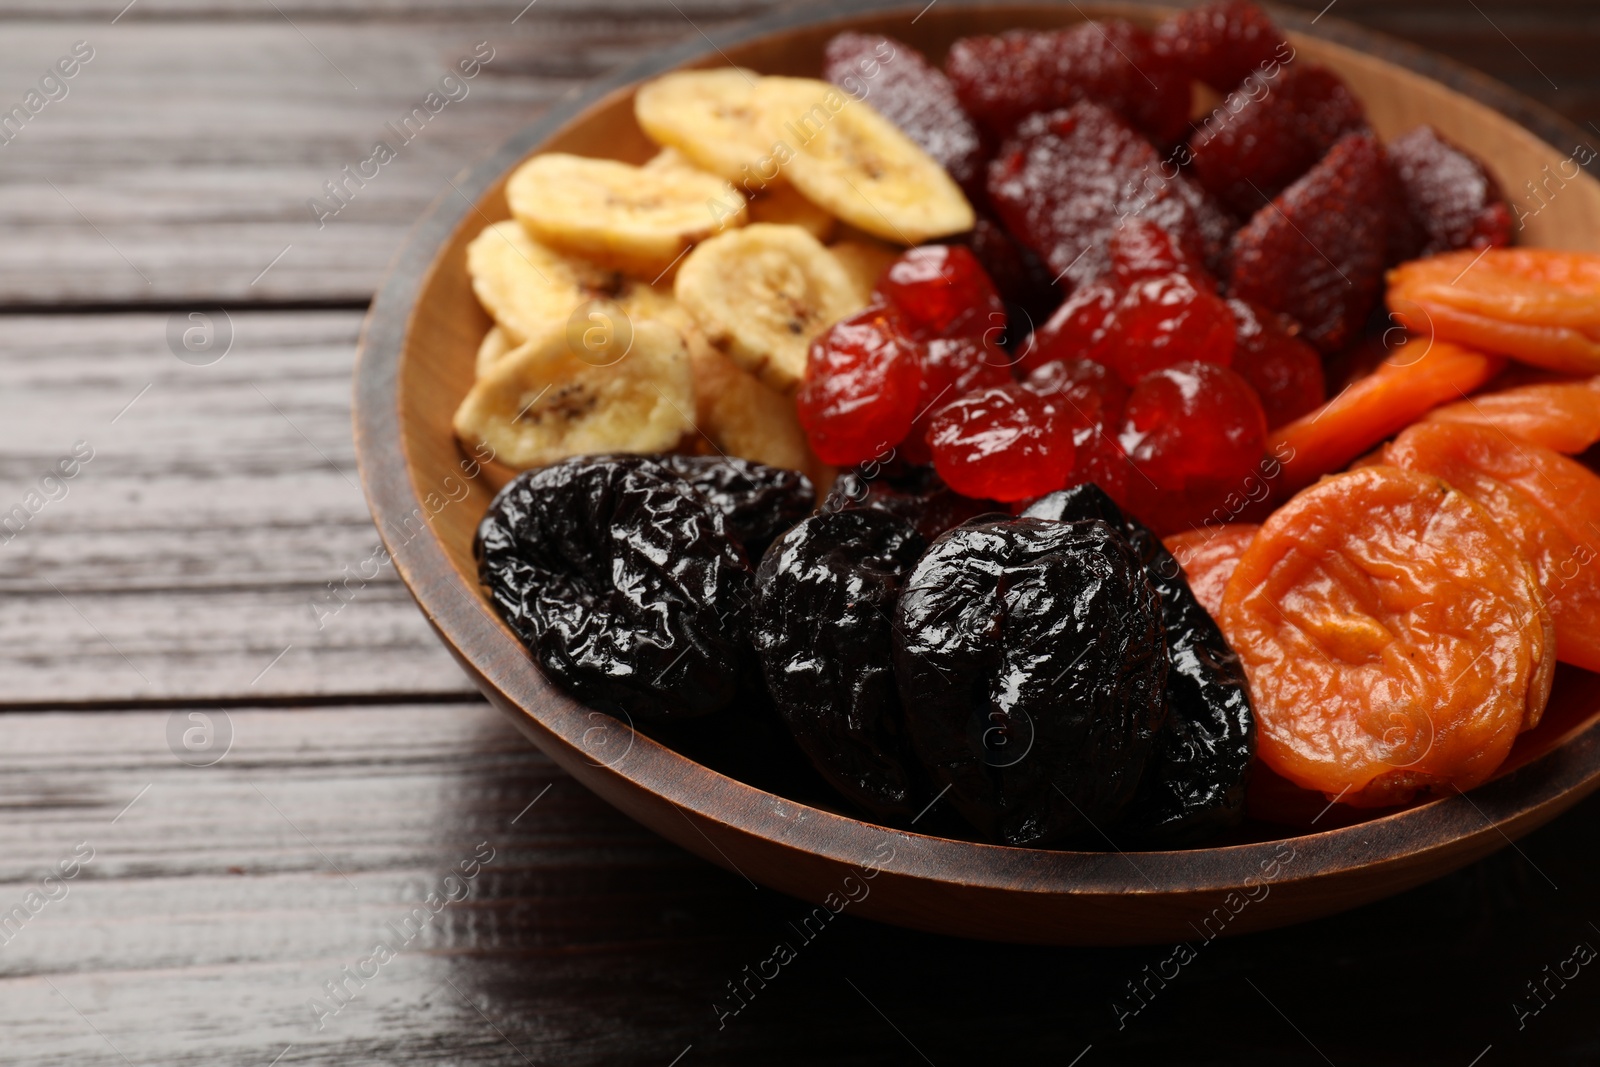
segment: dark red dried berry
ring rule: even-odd
[[[1145,279],[1174,273],[1186,275],[1200,287],[1214,293],[1217,285],[1201,264],[1164,229],[1153,221],[1140,217],[1126,219],[1111,236],[1109,247],[1113,275],[1120,286],[1128,286]]]
[[[1128,288],[1112,315],[1101,350],[1101,358],[1110,363],[1122,380],[1132,387],[1153,370],[1190,360],[1226,366],[1231,362],[1235,341],[1235,324],[1226,302],[1185,275],[1175,273],[1140,280]]]
[[[1138,477],[1118,443],[1117,436],[1129,390],[1106,365],[1085,360],[1071,359],[1046,363],[1031,373],[1024,383],[1026,387],[1065,405],[1074,424],[1075,468],[1069,484],[1093,482],[1119,503],[1129,501],[1130,478]]]
[[[1466,248],[1500,247],[1510,242],[1513,216],[1497,183],[1483,163],[1441,137],[1432,127],[1424,125],[1412,130],[1387,145],[1389,165],[1399,190],[1400,206],[1415,229],[1416,247],[1396,249],[1395,258],[1410,258]]]
[[[1008,384],[1013,380],[1010,369],[1012,357],[1002,348],[985,337],[932,338],[920,345],[921,383],[914,422],[900,449],[905,460],[913,464],[925,464],[931,461],[926,436],[934,415],[945,405],[978,388]]]
[[[1157,370],[1135,386],[1124,408],[1119,442],[1138,471],[1161,492],[1181,492],[1197,484],[1238,484],[1255,469],[1263,454],[1267,428],[1259,400],[1248,384],[1231,370],[1209,363],[1187,362]]]
[[[891,263],[879,280],[874,300],[895,307],[908,332],[916,338],[964,336],[1002,336],[1006,324],[1005,307],[990,279],[970,249],[963,246],[934,244],[910,248]]]
[[[1106,281],[1095,281],[1078,288],[1022,345],[1018,361],[1019,369],[1029,370],[1057,360],[1072,359],[1103,360],[1103,345],[1111,315],[1121,300],[1121,289]]]
[[[796,413],[815,454],[827,464],[848,465],[882,458],[907,435],[916,412],[921,374],[915,344],[903,334],[890,309],[875,305],[836,324],[810,345],[805,380],[796,394]]]
[[[1189,94],[1187,77],[1169,64],[1157,61],[1148,32],[1122,20],[1107,20],[1055,31],[1015,30],[997,36],[963,38],[952,44],[945,67],[966,110],[997,140],[1005,138],[1022,119],[1031,114],[1069,106],[1081,100],[1093,100],[1119,113],[1129,122],[1157,140],[1170,141],[1180,137],[1188,118]]]
[[[827,43],[824,55],[824,78],[855,98],[864,100],[929,153],[970,193],[981,193],[983,156],[978,130],[962,107],[947,76],[910,45],[883,35],[848,32],[837,35]]]
[[[1205,83],[1223,94],[1229,92],[1249,75],[1274,61],[1283,62],[1293,55],[1281,31],[1261,9],[1247,0],[1223,0],[1181,12],[1159,25],[1153,33],[1153,48],[1158,56],[1174,64],[1188,76]]]
[[[1088,102],[1026,119],[988,168],[988,189],[993,206],[1007,228],[1041,257],[1049,269],[1078,287],[1110,270],[1108,246],[1112,233],[1127,218],[1140,216],[1161,227],[1193,258],[1205,260],[1207,251],[1198,218],[1199,191],[1144,139],[1111,111]]]
[[[1247,218],[1313,166],[1341,136],[1365,128],[1365,114],[1360,104],[1333,72],[1313,65],[1292,64],[1283,67],[1273,76],[1253,76],[1199,124],[1189,141],[1194,179],[1227,208]]]
[[[1320,163],[1259,212],[1234,236],[1230,293],[1237,297],[1290,316],[1302,325],[1304,339],[1324,353],[1338,350],[1355,337],[1379,295],[1386,250],[1386,206],[1389,183],[1381,147],[1370,134],[1350,134],[1339,142]]]
[[[1227,303],[1236,321],[1236,345],[1231,366],[1254,389],[1260,400],[1270,429],[1284,425],[1315,409],[1326,400],[1325,380],[1321,359],[1316,351],[1297,337],[1298,325],[1275,313],[1234,298]]]
[[[1008,502],[1036,497],[1068,485],[1075,467],[1074,422],[1066,406],[1015,382],[971,393],[943,407],[934,417],[927,437],[936,471],[951,488],[964,495]]]

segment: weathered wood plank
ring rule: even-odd
[[[0,331],[0,524],[0,590],[0,670],[2,703],[416,693],[468,693],[471,687],[427,626],[382,555],[358,485],[348,424],[349,379],[360,316],[353,311],[232,315],[233,349],[209,367],[184,364],[167,348],[168,315],[15,316]],[[78,443],[87,460],[69,480],[50,474]]]

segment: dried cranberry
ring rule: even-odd
[[[1185,275],[1174,273],[1138,281],[1126,291],[1110,320],[1103,348],[1107,359],[1125,383],[1133,386],[1153,370],[1187,360],[1223,365],[1230,364],[1235,341],[1235,324],[1226,303]]]
[[[878,282],[875,301],[894,306],[908,331],[917,338],[966,336],[977,337],[1002,334],[1006,323],[1004,306],[989,277],[970,249],[962,246],[934,244],[910,248],[891,263]]]
[[[1247,0],[1223,0],[1181,12],[1164,22],[1154,31],[1152,44],[1156,54],[1176,66],[1188,76],[1204,82],[1219,92],[1227,93],[1252,72],[1292,55],[1280,30],[1260,8]]]
[[[1415,247],[1396,249],[1395,260],[1466,248],[1498,247],[1509,243],[1513,219],[1500,188],[1483,163],[1441,137],[1433,128],[1424,124],[1388,144],[1387,153],[1390,168],[1399,188],[1401,209],[1413,225],[1416,235]]]
[[[1112,271],[1118,285],[1127,286],[1144,279],[1175,273],[1186,275],[1199,286],[1214,293],[1217,285],[1202,265],[1163,228],[1149,219],[1134,217],[1126,220],[1110,237],[1109,248]]]
[[[1248,384],[1230,369],[1212,364],[1191,361],[1156,370],[1135,386],[1124,408],[1120,443],[1138,471],[1159,491],[1180,492],[1194,483],[1238,483],[1248,476],[1262,457],[1267,426],[1260,402]]]
[[[1102,350],[1111,315],[1121,299],[1121,290],[1106,281],[1096,281],[1078,288],[1023,345],[1018,362],[1021,369],[1028,370],[1062,359],[1103,359]]]
[[[961,105],[947,76],[910,45],[882,35],[846,32],[831,38],[824,52],[824,78],[856,98],[864,100],[935,158],[968,193],[982,192],[982,145],[977,129]]]
[[[934,417],[927,437],[936,470],[949,486],[964,495],[1008,502],[1032,498],[1067,485],[1075,466],[1074,421],[1067,406],[1016,383],[971,393],[943,407]]]
[[[1387,246],[1385,211],[1389,186],[1381,145],[1369,134],[1351,134],[1339,142],[1319,164],[1258,212],[1234,238],[1231,289],[1234,296],[1289,315],[1304,327],[1304,339],[1324,353],[1339,350],[1356,335],[1379,295]]]
[[[811,344],[804,381],[796,396],[796,411],[814,452],[824,462],[844,466],[881,457],[906,436],[917,410],[920,376],[916,346],[902,332],[891,310],[876,305],[839,322]]]
[[[1084,285],[1110,270],[1108,243],[1114,231],[1128,217],[1141,216],[1166,230],[1191,258],[1206,259],[1214,253],[1200,224],[1202,195],[1184,175],[1175,173],[1150,144],[1108,109],[1086,101],[1063,110],[1035,115],[1023,122],[988,169],[988,189],[993,207],[1009,230],[1039,255],[1056,276],[1068,278],[1072,286]]]
[[[1009,353],[985,338],[958,337],[929,339],[920,346],[921,383],[915,420],[901,447],[901,453],[909,463],[926,464],[931,461],[926,438],[934,414],[943,406],[978,388],[1007,384],[1012,381]]]
[[[968,37],[952,44],[945,67],[966,110],[997,140],[1004,139],[1025,116],[1089,100],[1114,110],[1151,137],[1167,142],[1180,136],[1187,120],[1189,101],[1188,78],[1169,64],[1157,63],[1148,33],[1130,23],[1112,20],[1053,31],[1018,30],[991,37]]]
[[[1285,317],[1234,298],[1227,302],[1236,322],[1236,345],[1231,366],[1255,391],[1262,404],[1269,428],[1281,426],[1317,408],[1326,398],[1324,374],[1321,359],[1317,352],[1297,337],[1298,327]]]

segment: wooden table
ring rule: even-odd
[[[351,360],[364,306],[409,224],[461,168],[593,75],[772,6],[741,0],[461,0],[13,0],[0,15],[0,106],[9,110],[64,55],[92,55],[0,152],[0,511],[40,504],[0,555],[0,1064],[363,1064],[1060,1063],[1594,1063],[1600,967],[1579,965],[1600,945],[1600,799],[1475,867],[1377,906],[1273,934],[1194,945],[1194,959],[1174,969],[1172,946],[1074,952],[957,942],[843,918],[766,984],[750,977],[803,907],[690,857],[614,813],[557,771],[474,693],[390,573],[363,568],[377,544],[355,476],[347,419]],[[1589,0],[1338,0],[1332,13],[1456,56],[1589,125],[1600,113],[1600,15]],[[322,227],[306,206],[481,41],[495,52],[483,73]],[[50,475],[77,448],[70,480]]]

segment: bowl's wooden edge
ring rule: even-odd
[[[638,734],[632,738],[634,763],[628,775],[585,758],[581,727],[559,731],[551,723],[579,724],[584,709],[548,688],[546,707],[519,708],[499,682],[457,654],[482,691],[515,715],[520,727],[564,768],[643,822],[713,862],[738,871],[738,866],[704,832],[779,846],[798,863],[861,864],[872,857],[871,844],[884,839],[904,841],[910,861],[885,873],[914,879],[931,878],[975,890],[1073,897],[1154,893],[1217,894],[1237,886],[1276,854],[1280,841],[1186,851],[1120,854],[1012,849],[905,833],[796,804],[712,772]],[[705,42],[693,41],[604,80],[542,117],[455,181],[426,212],[398,253],[363,325],[355,374],[354,429],[359,470],[380,535],[419,606],[449,647],[513,642],[508,631],[464,582],[433,535],[409,471],[397,405],[399,360],[416,296],[426,279],[436,250],[506,171],[595,102],[653,75],[708,54]],[[1467,796],[1452,797],[1351,827],[1282,839],[1302,858],[1277,884],[1305,882],[1376,864],[1391,871],[1390,892],[1463,865],[1531,829],[1600,786],[1600,726],[1589,728],[1556,751]],[[1316,20],[1282,9],[1273,12],[1287,29],[1336,41],[1422,73],[1513,118],[1558,148],[1582,138],[1581,132],[1546,109],[1475,72],[1416,48],[1330,19]],[[876,12],[916,11],[900,2],[822,4],[758,20],[717,39],[713,49],[796,26]],[[495,661],[490,672],[528,671],[531,663],[518,646],[516,657]],[[1160,4],[1095,4],[1098,13],[1161,11]],[[404,534],[406,519],[423,516],[421,531]],[[674,817],[689,821],[693,836],[672,825]],[[1380,835],[1386,842],[1381,860],[1374,845]]]

